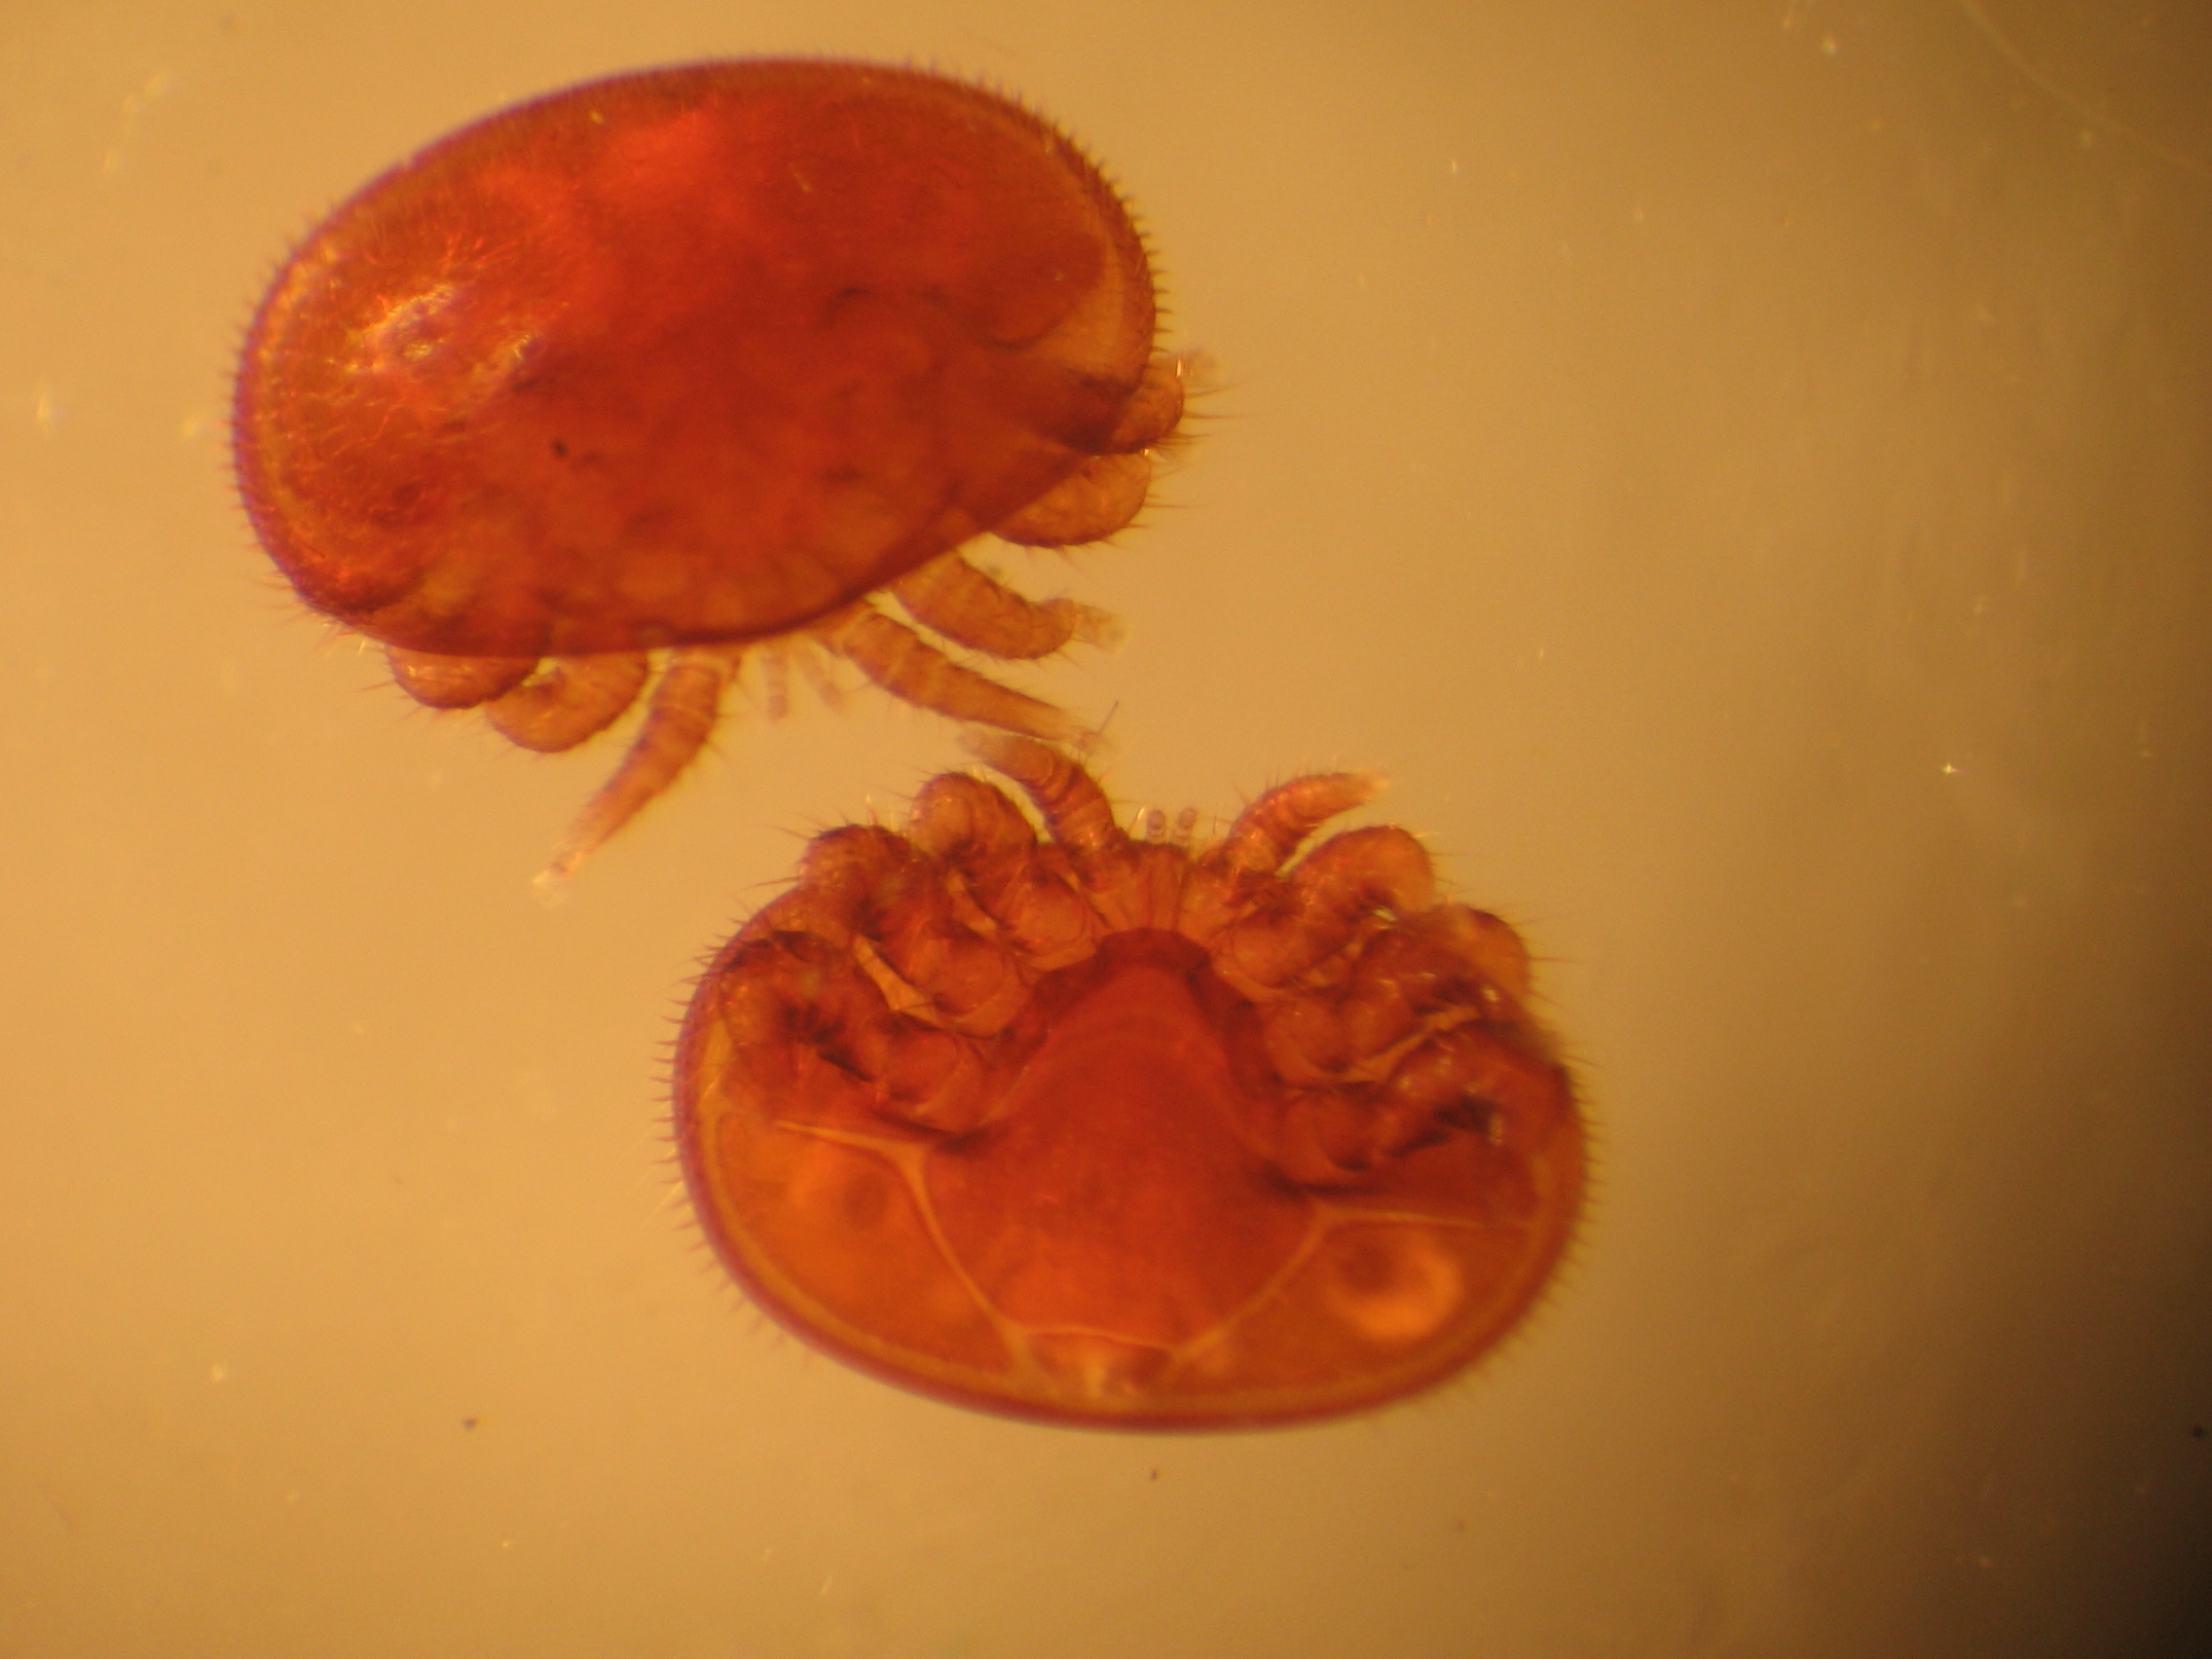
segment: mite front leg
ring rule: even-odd
[[[1306,775],[1264,793],[1240,814],[1224,837],[1197,859],[1185,883],[1178,928],[1188,937],[1209,947],[1222,932],[1265,905],[1274,891],[1273,878],[1306,840],[1331,819],[1373,798],[1384,785],[1378,773],[1345,773]]]
[[[1273,988],[1300,977],[1349,942],[1362,920],[1382,912],[1403,920],[1427,910],[1435,903],[1433,867],[1424,848],[1410,833],[1392,826],[1350,830],[1331,838],[1299,865],[1285,883],[1266,890],[1249,917],[1224,929],[1214,942],[1215,966],[1235,984]]]
[[[1076,877],[1085,899],[1110,929],[1173,926],[1178,911],[1189,863],[1180,850],[1165,845],[1133,843],[1116,821],[1112,805],[1094,779],[1077,761],[1042,744],[980,731],[966,737],[964,745],[1019,785],[1044,816]]]
[[[1066,966],[1092,955],[1104,921],[1076,889],[1064,851],[1055,847],[1040,847],[1028,821],[1006,794],[976,777],[948,773],[932,780],[914,800],[909,834],[915,846],[958,876],[975,906],[991,921],[1029,976]]]
[[[1156,354],[1102,451],[1065,480],[992,529],[1002,539],[1028,546],[1064,547],[1101,540],[1130,524],[1147,501],[1155,469],[1152,451],[1165,444],[1181,422],[1191,363],[1182,356]]]

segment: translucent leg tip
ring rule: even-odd
[[[580,861],[580,856],[564,854],[557,857],[532,878],[530,883],[534,896],[542,906],[552,908],[565,904],[570,895],[571,878]]]

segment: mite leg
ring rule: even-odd
[[[1104,921],[1070,882],[1071,867],[1061,848],[1041,849],[1027,819],[1005,793],[975,777],[948,773],[931,781],[914,800],[909,834],[916,848],[957,873],[973,905],[996,925],[998,936],[1032,975],[1070,965],[1092,954]]]
[[[1529,1053],[1473,1025],[1462,1025],[1419,1045],[1399,1063],[1373,1102],[1379,1147],[1387,1153],[1425,1137],[1432,1124],[1472,1127],[1505,1150],[1526,1156],[1539,1151],[1569,1114],[1571,1099],[1563,1068],[1548,1059]]]
[[[1523,1051],[1547,1055],[1548,1041],[1524,1008],[1528,985],[1525,949],[1511,928],[1495,917],[1458,905],[1438,905],[1375,935],[1362,945],[1348,975],[1331,976],[1331,982],[1267,1003],[1258,1013],[1268,1055],[1280,1076],[1296,1085],[1341,1082],[1349,1077],[1379,1078],[1405,1055],[1390,1051],[1417,1037],[1433,1037],[1458,1026],[1477,1024]]]
[[[1281,867],[1301,845],[1327,821],[1375,797],[1386,785],[1380,773],[1319,773],[1300,777],[1264,793],[1240,814],[1210,858],[1237,874],[1272,873]]]
[[[1036,603],[1005,586],[953,552],[931,562],[893,582],[892,590],[914,618],[958,645],[1003,659],[1032,659],[1050,655],[1074,640],[1102,646],[1119,643],[1119,622],[1104,611],[1062,597]]]
[[[1036,848],[1036,838],[1026,818],[1005,793],[977,778],[962,773],[947,773],[932,779],[915,796],[909,815],[908,836],[924,854],[951,865],[971,879],[1001,861],[1026,859]]]
[[[1023,545],[1059,547],[1097,541],[1129,525],[1146,502],[1155,470],[1151,452],[1169,438],[1182,419],[1189,361],[1180,356],[1156,355],[1101,455],[993,529],[1001,538]]]
[[[537,674],[485,704],[484,715],[494,728],[518,746],[543,753],[561,752],[580,744],[614,721],[636,702],[649,675],[648,657],[641,651],[548,659]]]
[[[1461,1026],[1416,1046],[1380,1086],[1292,1088],[1254,1124],[1272,1159],[1293,1179],[1322,1187],[1355,1181],[1395,1158],[1453,1134],[1477,1134],[1501,1157],[1520,1164],[1538,1154],[1573,1113],[1565,1070],[1473,1026]]]
[[[719,1015],[732,1043],[733,1065],[771,1083],[799,1081],[804,1050],[868,1084],[872,1108],[898,1121],[953,1131],[972,1126],[984,1109],[981,1065],[973,1042],[893,1013],[878,986],[848,955],[816,937],[793,934],[754,940],[726,958],[718,977]]]
[[[1108,453],[1128,453],[1149,450],[1165,444],[1178,430],[1185,409],[1189,383],[1195,372],[1202,374],[1205,366],[1189,355],[1160,353],[1151,358],[1139,387],[1107,442]]]
[[[876,683],[906,702],[951,717],[1055,742],[1078,742],[1088,734],[1070,717],[1052,706],[1008,688],[955,663],[894,619],[864,606],[854,608],[818,626],[816,635],[828,648],[851,661]]]
[[[981,731],[963,735],[963,746],[1021,787],[1044,816],[1054,838],[1080,860],[1099,859],[1128,849],[1126,836],[1116,822],[1112,805],[1093,778],[1077,762],[1044,744],[995,732]]]
[[[452,657],[387,646],[395,683],[418,701],[439,709],[484,708],[488,722],[516,745],[548,754],[574,747],[613,721],[634,703],[649,673],[645,653],[630,652],[548,659]]]
[[[1098,541],[1127,526],[1145,505],[1155,469],[1149,452],[1095,456],[1067,478],[991,528],[1000,538],[1022,546],[1062,547]]]
[[[556,891],[586,858],[674,782],[697,756],[719,721],[722,697],[742,661],[743,647],[730,645],[682,647],[671,653],[636,739],[619,766],[573,822],[536,882],[542,892]]]
[[[1454,1133],[1478,1133],[1504,1157],[1534,1157],[1571,1113],[1571,1092],[1542,1029],[1526,1014],[1527,955],[1515,932],[1496,917],[1456,905],[1438,905],[1370,939],[1346,981],[1271,1002],[1255,1012],[1265,1064],[1290,1088],[1265,1132],[1287,1172],[1313,1181],[1349,1177],[1406,1150]]]
[[[461,657],[386,646],[386,655],[395,683],[422,705],[446,710],[474,708],[498,697],[527,680],[537,666],[536,657]]]
[[[1216,966],[1235,981],[1273,988],[1304,975],[1348,942],[1362,920],[1383,911],[1403,920],[1427,911],[1435,903],[1433,867],[1424,848],[1408,832],[1395,827],[1376,827],[1337,834],[1307,858],[1253,914],[1223,929],[1212,945]]]
[[[790,711],[791,676],[795,671],[826,708],[836,710],[844,706],[844,691],[830,675],[817,642],[805,634],[778,636],[757,645],[756,650],[762,669],[764,709],[770,720],[781,720]]]
[[[1176,927],[1188,937],[1206,945],[1270,901],[1272,877],[1326,821],[1374,797],[1385,785],[1380,774],[1347,772],[1304,775],[1262,794],[1239,815],[1224,837],[1198,857],[1186,881]]]
[[[803,858],[798,894],[805,903],[780,902],[779,913],[809,918],[808,930],[826,938],[865,939],[883,967],[913,999],[928,1003],[932,1016],[957,1032],[989,1036],[1004,1028],[1026,999],[1027,988],[1006,947],[978,934],[955,915],[952,896],[939,867],[905,838],[882,828],[854,826],[817,836]]]
[[[982,936],[954,916],[949,893],[934,881],[931,890],[916,889],[875,915],[865,935],[892,973],[928,1002],[933,1018],[951,1030],[978,1038],[996,1035],[1010,1023],[1027,1000],[1028,985],[1007,944]]]
[[[1190,861],[1178,847],[1132,841],[1115,821],[1113,807],[1098,785],[1079,763],[1045,745],[986,732],[965,734],[964,745],[1019,784],[1046,818],[1057,843],[1051,851],[1059,854],[1074,872],[1082,901],[1111,931],[1173,927],[1180,907]]]
[[[790,711],[789,686],[790,657],[786,651],[772,646],[761,651],[764,710],[771,722],[782,720]]]

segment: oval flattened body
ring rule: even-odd
[[[438,655],[534,658],[763,638],[817,618],[1014,517],[1103,455],[1121,452],[1154,348],[1154,286],[1143,246],[1117,196],[1075,146],[1018,104],[938,75],[849,62],[759,59],[651,71],[575,88],[490,117],[435,144],[341,205],[285,264],[252,324],[239,383],[236,433],[242,491],[262,540],[310,606],[390,645]]]
[[[1282,1423],[1366,1409],[1426,1388],[1474,1362],[1525,1315],[1554,1272],[1581,1206],[1585,1137],[1567,1076],[1526,1010],[1526,958],[1503,922],[1432,898],[1419,846],[1400,830],[1353,830],[1281,870],[1299,842],[1370,787],[1350,777],[1301,779],[1263,798],[1212,848],[1133,842],[1115,828],[1088,775],[1037,744],[1001,738],[990,752],[1042,808],[1056,839],[1037,842],[1010,802],[968,776],[940,779],[919,796],[911,843],[881,830],[837,831],[816,843],[794,891],[756,916],[716,959],[686,1017],[677,1069],[679,1142],[703,1224],[747,1290],[796,1333],[888,1380],[983,1410],[1093,1426],[1198,1428]]]

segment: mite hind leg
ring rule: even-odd
[[[1063,598],[1033,602],[1003,584],[956,553],[945,554],[900,578],[891,587],[906,610],[924,625],[959,645],[999,658],[1024,660],[1050,655],[1073,641],[1107,646],[1120,643],[1121,626],[1108,612]]]
[[[840,612],[816,627],[813,635],[830,651],[856,664],[872,682],[905,702],[958,719],[1032,736],[1051,743],[1082,744],[1091,735],[1072,718],[1056,707],[1015,691],[958,664],[903,625],[863,604]]]

